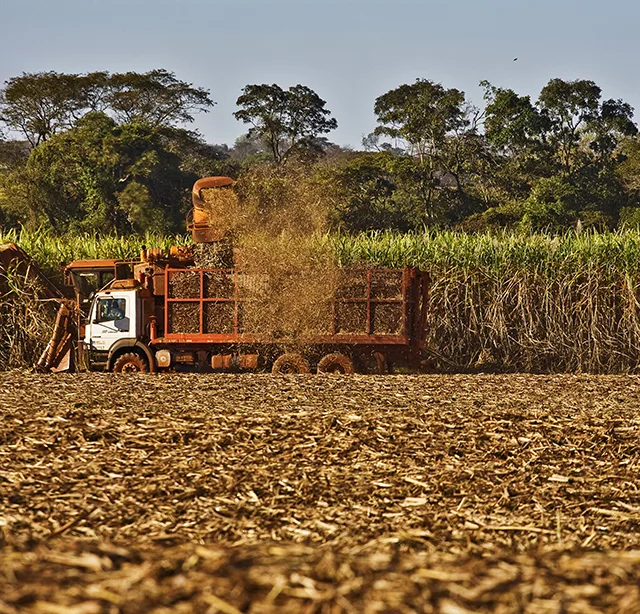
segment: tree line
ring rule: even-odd
[[[338,147],[325,136],[338,126],[324,100],[310,88],[299,84],[285,89],[275,84],[250,84],[241,91],[234,116],[249,128],[232,146],[208,144],[197,131],[187,129],[197,113],[209,112],[215,104],[207,90],[185,82],[169,71],[160,69],[148,72],[67,74],[51,72],[25,74],[9,79],[0,91],[0,224],[7,227],[20,225],[63,233],[68,231],[175,232],[183,231],[192,183],[201,176],[224,174],[240,180],[249,176],[289,178],[313,183],[330,206],[332,225],[351,231],[391,228],[401,230],[430,226],[480,230],[504,227],[557,231],[576,226],[604,229],[640,224],[640,141],[631,106],[622,100],[604,98],[600,87],[592,81],[551,79],[535,99],[484,81],[484,108],[472,105],[463,92],[423,78],[390,90],[374,100],[375,125],[358,150]]]

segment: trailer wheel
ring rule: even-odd
[[[386,374],[390,372],[390,366],[388,361],[385,355],[381,352],[374,352],[373,356],[375,360],[376,364],[376,373],[382,375]]]
[[[125,353],[116,359],[113,369],[114,373],[131,373],[148,372],[148,366],[145,360],[135,353]]]
[[[344,354],[338,353],[332,353],[324,356],[319,362],[317,366],[317,372],[320,373],[347,374],[354,374],[354,366],[352,360]]]
[[[272,367],[272,374],[303,374],[310,373],[310,366],[307,360],[300,354],[286,353],[277,358]]]
[[[368,374],[377,375],[383,375],[389,373],[389,363],[386,355],[382,351],[376,350],[370,350],[357,354],[356,359],[357,371]]]

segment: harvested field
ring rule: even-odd
[[[45,376],[6,372],[0,375],[3,419],[0,428],[0,612],[349,612],[435,612],[499,611],[555,612],[638,611],[640,607],[640,378],[629,376],[280,376],[125,376],[103,375]]]

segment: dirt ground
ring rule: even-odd
[[[91,614],[95,612],[445,612],[640,612],[640,378],[631,376],[429,375],[415,376],[117,375],[44,375],[0,373],[0,612]]]

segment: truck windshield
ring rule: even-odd
[[[121,299],[108,298],[104,299],[99,299],[97,303],[96,314],[96,322],[100,322],[120,320],[125,317],[126,299]]]

